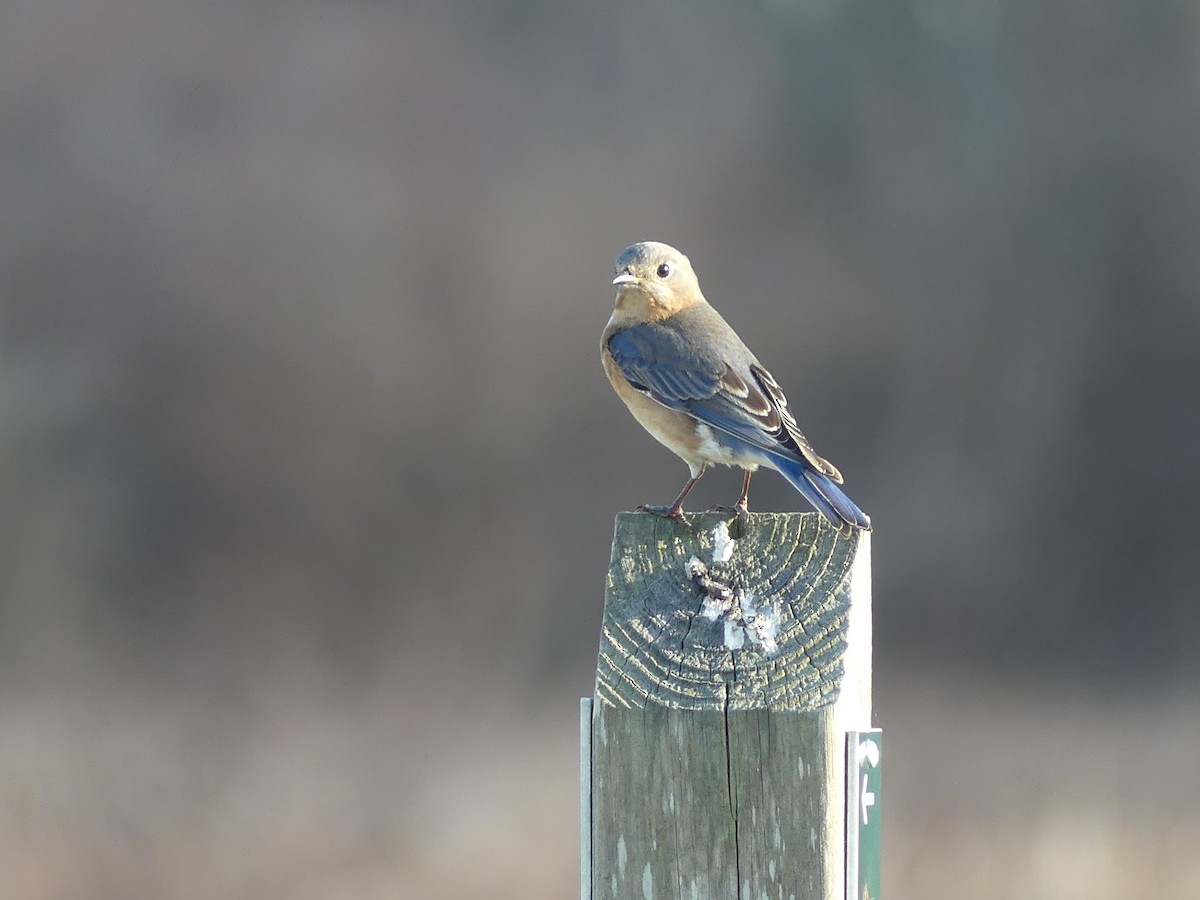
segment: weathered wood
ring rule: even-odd
[[[849,692],[848,703],[865,704],[869,716],[870,634],[868,535],[848,540],[818,514],[751,514],[743,535],[732,525],[736,545],[728,562],[713,562],[714,531],[729,518],[714,513],[690,517],[691,530],[671,519],[642,513],[623,513],[618,516],[606,592],[595,694],[600,702],[631,707],[654,705],[703,710],[747,709],[810,710],[825,706]],[[740,651],[727,646],[724,620],[710,621],[700,614],[703,597],[684,568],[693,555],[706,565],[715,581],[742,588],[759,605],[772,604],[779,617],[775,654],[747,641]]]
[[[719,529],[728,516],[691,516],[688,527],[653,515],[624,513],[618,516],[607,588],[590,737],[590,836],[592,898],[840,898],[844,886],[845,731],[870,725],[870,630],[869,535],[844,538],[817,514],[752,514],[743,534],[734,524],[732,554]]]

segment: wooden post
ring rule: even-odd
[[[581,704],[582,897],[592,900],[746,898],[793,900],[844,900],[846,880],[846,733],[870,727],[871,644],[869,534],[846,539],[817,514],[752,514],[744,530],[725,516],[710,513],[689,517],[689,527],[651,514],[621,513],[617,519],[606,593],[594,698]]]

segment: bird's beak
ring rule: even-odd
[[[613,279],[613,285],[621,285],[637,283],[638,279],[634,275],[627,271],[619,274]]]

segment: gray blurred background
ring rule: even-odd
[[[14,0],[0,7],[0,529],[0,871],[11,898],[563,898],[576,892],[576,700],[590,692],[613,513],[675,496],[687,470],[641,431],[610,391],[597,363],[615,253],[637,239],[667,240],[690,254],[708,295],[785,386],[804,428],[875,521],[876,716],[889,735],[885,892],[895,899],[1200,897],[1200,604],[1197,600],[1200,392],[1200,6],[1181,0],[684,3],[381,3]],[[756,479],[751,508],[790,511],[804,504],[778,476]],[[699,485],[695,506],[732,500],[739,477],[721,470]]]

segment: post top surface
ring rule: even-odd
[[[607,583],[595,696],[603,704],[633,707],[660,706],[702,710],[754,709],[813,710],[836,702],[842,687],[848,641],[856,639],[852,622],[866,620],[857,639],[869,642],[869,578],[854,577],[869,567],[869,535],[859,533],[847,539],[817,513],[751,513],[744,529],[724,513],[689,515],[686,525],[653,514],[624,512],[617,515]]]

